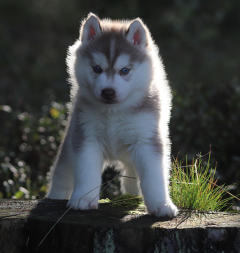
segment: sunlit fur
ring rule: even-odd
[[[131,21],[113,21],[109,19],[101,20],[93,14],[89,14],[87,18],[82,22],[79,39],[69,49],[67,59],[68,70],[71,87],[71,103],[69,107],[69,123],[56,160],[53,166],[50,187],[47,197],[54,199],[69,199],[68,205],[75,209],[93,209],[98,207],[99,194],[101,182],[101,173],[106,164],[116,162],[122,166],[124,174],[130,176],[137,177],[137,180],[125,178],[122,183],[122,191],[134,194],[142,194],[148,211],[157,216],[167,216],[172,217],[178,214],[177,208],[172,202],[169,195],[170,145],[168,128],[171,103],[171,94],[157,47],[154,43],[147,28],[139,18]],[[109,89],[114,92],[114,99],[105,99],[102,94],[104,89]],[[130,69],[129,73],[125,75],[119,70],[126,67]],[[96,73],[93,67],[97,65],[102,69],[102,73]]]

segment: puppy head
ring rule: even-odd
[[[69,49],[68,65],[69,73],[71,77],[77,84],[80,88],[81,93],[86,99],[106,105],[119,104],[127,103],[127,101],[136,99],[144,94],[151,81],[151,73],[152,69],[151,62],[148,52],[148,47],[150,36],[147,28],[139,18],[131,21],[123,21],[101,20],[95,15],[90,13],[85,21],[83,21],[80,31],[80,39]]]

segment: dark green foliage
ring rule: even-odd
[[[239,183],[240,177],[240,152],[239,148],[240,136],[239,128],[240,124],[240,84],[239,69],[240,49],[239,45],[240,37],[239,29],[240,23],[240,2],[236,0],[231,1],[219,0],[206,1],[194,0],[149,1],[137,0],[114,0],[90,1],[72,0],[66,1],[48,0],[33,1],[1,0],[0,5],[0,67],[1,71],[0,80],[0,105],[9,105],[13,111],[6,113],[7,107],[1,107],[0,114],[1,125],[0,140],[0,190],[6,198],[5,187],[2,183],[10,178],[15,182],[10,191],[13,195],[21,186],[29,189],[37,195],[41,186],[46,184],[46,173],[53,161],[60,138],[59,131],[63,129],[62,120],[67,115],[60,110],[60,118],[53,118],[49,112],[52,106],[52,101],[57,101],[59,105],[68,101],[69,87],[66,80],[65,59],[67,48],[78,37],[80,21],[90,11],[94,12],[101,17],[124,18],[142,17],[151,30],[153,37],[159,46],[174,95],[171,125],[171,132],[173,155],[180,157],[188,154],[189,158],[198,152],[207,153],[211,144],[212,155],[218,162],[218,173],[225,183]],[[24,171],[28,179],[23,182],[14,176],[8,166],[9,161],[18,171]],[[44,132],[38,132],[41,127],[45,128]],[[47,138],[54,137],[53,143]]]
[[[2,124],[2,132],[0,148],[0,176],[1,180],[0,189],[0,197],[30,198],[35,197],[43,197],[46,192],[47,177],[46,176],[49,169],[53,162],[59,144],[61,139],[64,127],[66,124],[66,108],[60,104],[52,103],[50,107],[43,107],[39,114],[14,112],[10,107],[4,106],[0,107],[0,116]]]

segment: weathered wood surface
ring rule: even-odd
[[[178,217],[170,220],[164,218],[160,219],[146,214],[143,209],[130,210],[125,207],[112,207],[108,204],[101,204],[99,210],[85,211],[75,211],[66,209],[66,201],[53,201],[47,200],[35,201],[0,200],[0,253],[41,252],[47,253],[50,252],[65,252],[69,253],[74,252],[140,252],[144,253],[151,252],[209,252],[240,252],[240,214],[218,213],[190,213],[186,211],[182,211]],[[52,227],[65,212],[66,214],[51,231]]]

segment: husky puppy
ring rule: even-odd
[[[172,217],[177,215],[178,210],[171,200],[169,194],[170,146],[168,125],[170,116],[171,94],[161,60],[158,54],[158,47],[154,44],[147,26],[138,18],[131,21],[114,21],[107,19],[100,20],[96,15],[90,13],[82,23],[80,31],[80,38],[70,47],[68,52],[67,63],[71,86],[71,101],[69,121],[57,158],[53,167],[50,187],[47,197],[53,199],[69,199],[68,206],[74,209],[97,209],[98,205],[102,169],[108,162],[117,161],[124,165],[125,176],[138,178],[136,179],[124,178],[122,183],[125,192],[132,194],[143,194],[145,204],[149,213],[159,216],[167,216]]]

